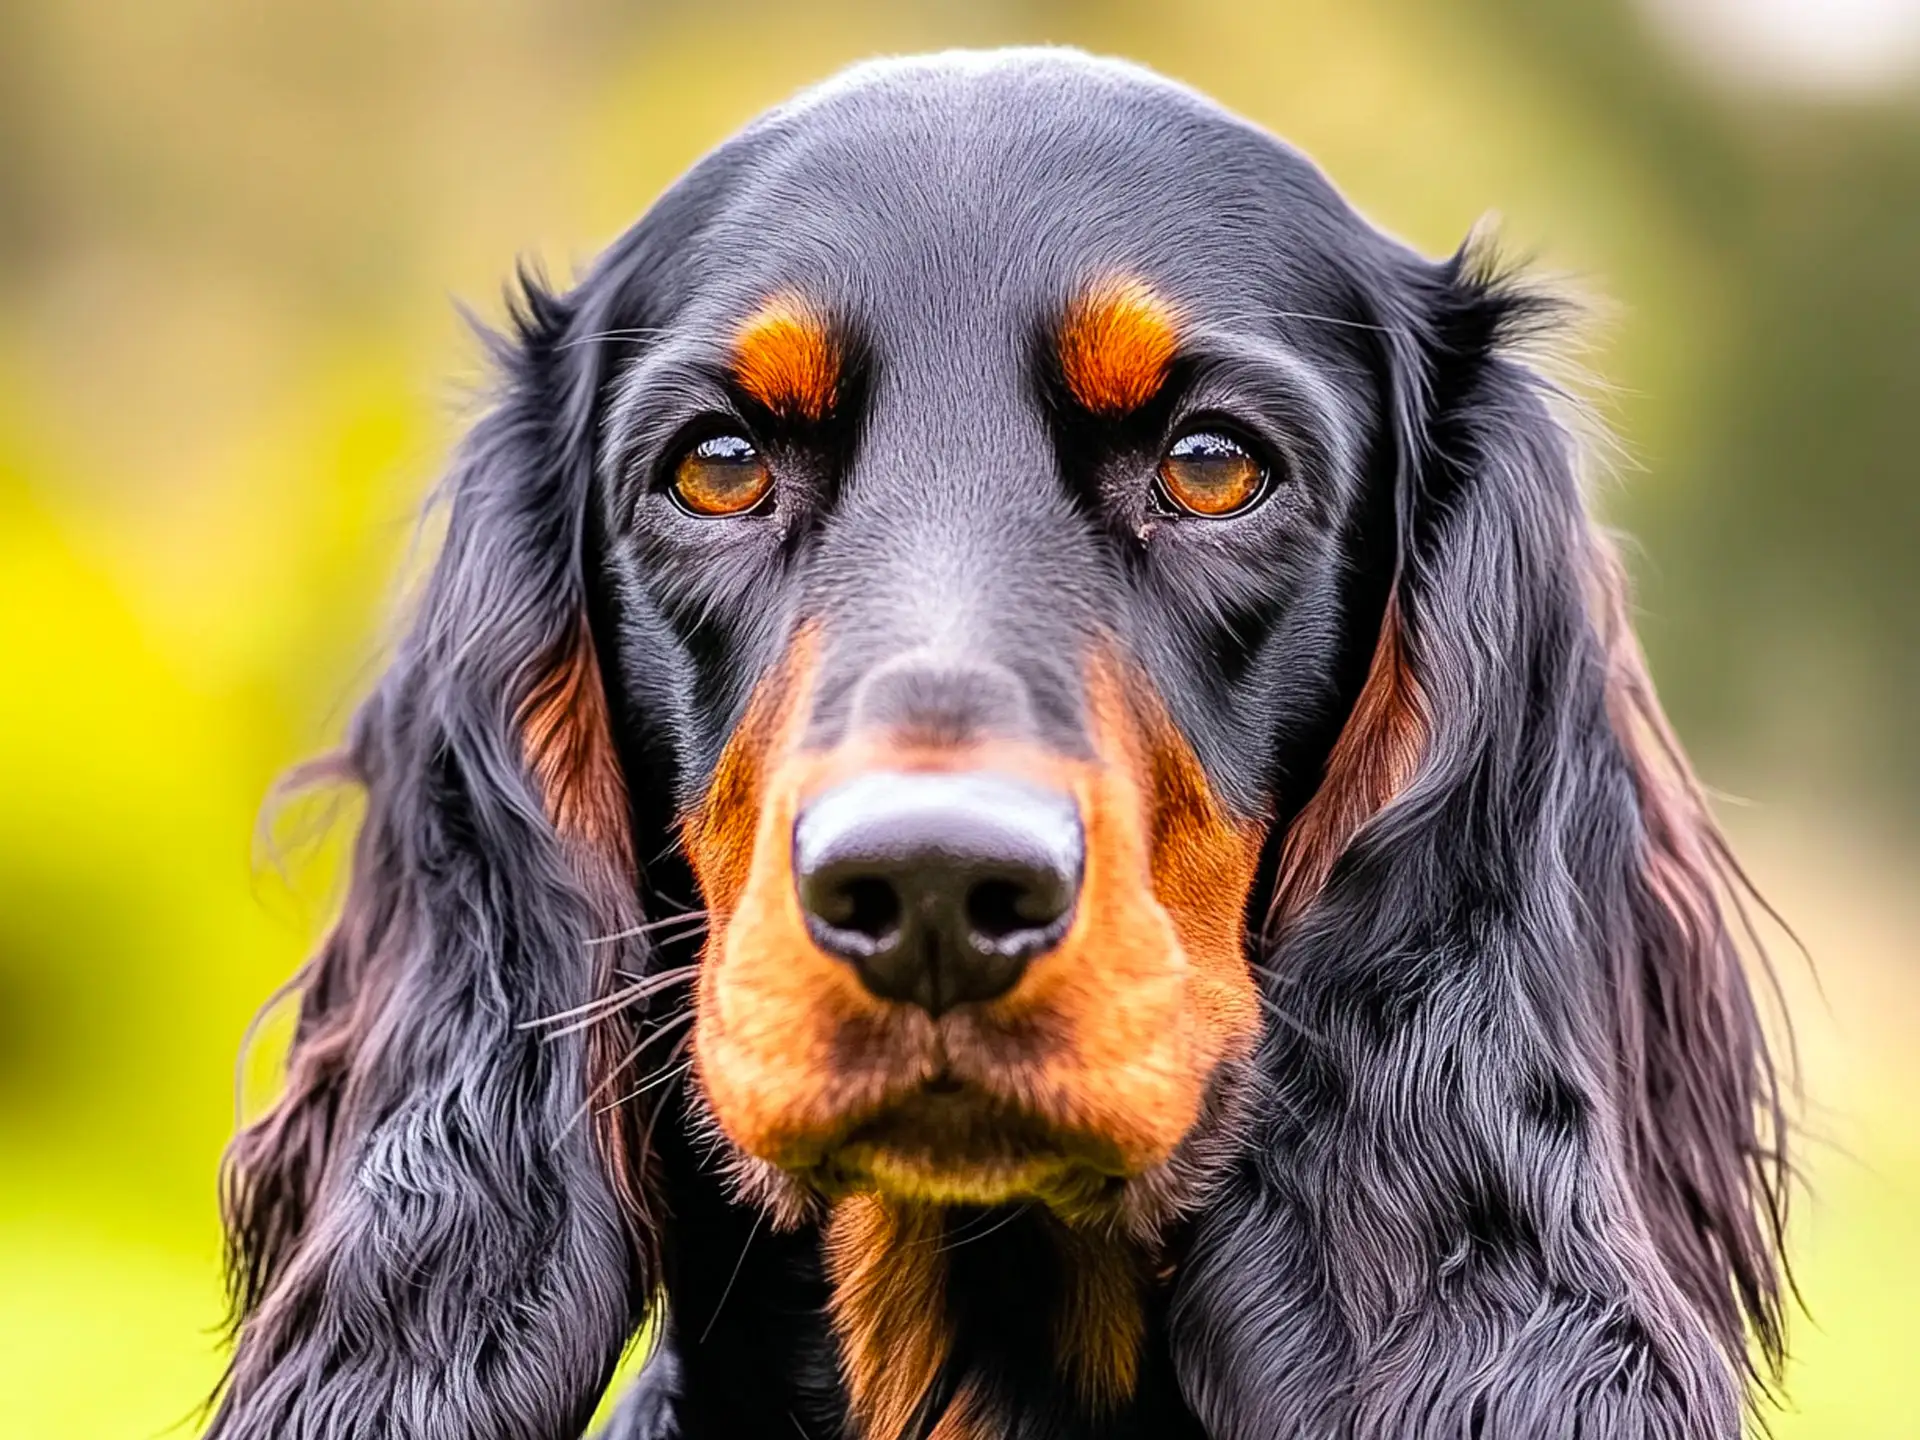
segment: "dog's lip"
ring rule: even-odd
[[[1046,1150],[1057,1148],[1051,1128],[1039,1118],[944,1072],[897,1098],[854,1127],[841,1143],[942,1149],[942,1140],[965,1148],[973,1141],[986,1140],[1009,1149]]]
[[[868,1188],[913,1175],[913,1188],[985,1198],[1004,1190],[1010,1194],[1034,1188],[1057,1189],[1071,1177],[1076,1190],[1124,1181],[1127,1173],[1115,1146],[1098,1136],[1066,1130],[1041,1115],[943,1070],[852,1122],[797,1169],[817,1187],[830,1193]]]

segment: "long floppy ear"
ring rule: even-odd
[[[1273,1098],[1236,1180],[1199,1222],[1174,1309],[1176,1348],[1187,1394],[1219,1440],[1310,1435],[1354,1437],[1737,1436],[1749,1375],[1748,1330],[1768,1363],[1780,1356],[1784,1169],[1779,1093],[1735,942],[1742,880],[1658,708],[1627,624],[1617,568],[1582,505],[1572,438],[1553,416],[1550,387],[1508,349],[1555,314],[1466,251],[1441,267],[1401,259],[1372,302],[1397,400],[1399,557],[1371,668],[1314,796],[1285,837],[1265,963],[1275,1012],[1262,1061]]]
[[[239,1339],[210,1434],[229,1440],[327,1436],[577,1437],[647,1299],[653,1264],[632,1109],[594,1093],[625,1051],[632,1018],[610,1001],[617,970],[635,967],[636,887],[630,807],[611,736],[581,572],[599,348],[562,344],[575,309],[526,280],[512,340],[497,343],[505,393],[467,439],[445,488],[449,530],[414,620],[389,670],[356,716],[339,770],[366,793],[349,894],[339,924],[298,979],[301,1006],[282,1099],[233,1141],[223,1178]],[[568,1025],[585,1008],[604,1023]]]

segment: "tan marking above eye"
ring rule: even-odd
[[[1234,438],[1218,430],[1200,429],[1181,435],[1169,448],[1157,471],[1167,498],[1180,509],[1209,518],[1230,515],[1250,505],[1264,491],[1268,476],[1267,467]]]
[[[1110,277],[1076,298],[1069,306],[1059,338],[1060,358],[1068,386],[1077,402],[1093,414],[1111,418],[1124,416],[1141,408],[1159,394],[1177,350],[1178,327],[1174,308],[1145,282],[1135,277]]]
[[[791,292],[773,296],[741,324],[734,338],[733,366],[736,382],[758,402],[779,415],[816,422],[825,417],[835,404],[841,377],[841,353],[828,323],[805,299]]]
[[[757,506],[771,491],[773,476],[765,460],[751,443],[739,435],[721,434],[700,442],[687,452],[675,467],[672,489],[677,499],[688,509],[702,516],[723,516],[741,514]]]

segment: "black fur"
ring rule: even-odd
[[[578,1436],[622,1347],[657,1299],[660,1349],[614,1426],[622,1440],[843,1434],[846,1418],[815,1232],[779,1233],[733,1195],[669,1059],[684,983],[608,1018],[613,1067],[595,1062],[586,1030],[541,1023],[604,995],[610,976],[693,963],[698,935],[625,933],[699,902],[672,828],[800,619],[825,619],[831,635],[811,732],[838,734],[874,672],[962,617],[967,663],[1013,674],[1036,733],[1071,749],[1080,727],[1077,659],[1094,630],[1117,631],[1234,807],[1275,819],[1249,915],[1268,1004],[1259,1105],[1226,1181],[1168,1236],[1172,1278],[1151,1296],[1142,1384],[1124,1413],[1086,1416],[1045,1367],[1043,1216],[956,1217],[948,1390],[973,1382],[1019,1440],[1089,1437],[1735,1437],[1756,1341],[1763,1367],[1781,1352],[1779,1101],[1728,927],[1738,878],[1650,697],[1547,385],[1511,351],[1552,312],[1470,252],[1432,264],[1369,228],[1300,156],[1186,92],[1130,68],[1047,51],[873,66],[771,114],[698,165],[566,296],[532,283],[501,355],[503,393],[446,484],[449,536],[404,645],[354,725],[343,770],[369,797],[345,918],[306,973],[287,1098],[234,1144],[227,1175],[239,1342],[211,1433],[221,1438]],[[826,299],[853,357],[841,414],[812,430],[750,415],[782,462],[777,518],[712,525],[671,510],[657,477],[687,427],[743,404],[713,373],[718,336],[761,296],[793,285]],[[1270,915],[1288,827],[1320,785],[1386,624],[1397,624],[1423,702],[1427,742],[1414,780],[1358,830],[1309,904]],[[1143,273],[1178,301],[1191,339],[1163,412],[1113,432],[1066,413],[1040,355],[1060,297],[1106,266]],[[556,836],[523,753],[523,717],[585,618],[605,686],[639,878]],[[1185,527],[1147,512],[1142,485],[1167,428],[1194,409],[1231,418],[1289,470],[1281,491],[1242,518]],[[660,1082],[599,1126],[594,1084]]]

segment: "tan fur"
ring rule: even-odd
[[[870,1193],[847,1197],[836,1205],[825,1233],[824,1251],[832,1292],[828,1313],[840,1345],[842,1373],[858,1432],[871,1440],[889,1440],[902,1434],[937,1375],[950,1346],[945,1307],[946,1259],[940,1248],[945,1233],[941,1212],[930,1206],[898,1206]],[[938,1434],[964,1440],[964,1431],[947,1429],[945,1421]]]
[[[1068,387],[1079,404],[1094,414],[1115,418],[1136,411],[1155,397],[1163,385],[1177,347],[1178,328],[1173,307],[1141,279],[1121,275],[1099,282],[1070,303],[1058,340],[1058,352]]]
[[[750,396],[775,412],[817,422],[833,408],[840,384],[840,355],[827,324],[802,297],[785,293],[771,297],[741,325],[734,336],[732,362],[735,379]]]
[[[1067,1286],[1056,1320],[1056,1342],[1061,1363],[1088,1408],[1097,1413],[1117,1408],[1134,1394],[1146,1324],[1140,1294],[1140,1257],[1134,1247],[1118,1242],[1112,1235],[1068,1230],[1061,1235]]]
[[[833,1290],[829,1308],[857,1433],[866,1440],[889,1440],[902,1433],[935,1380],[951,1346],[945,1306],[951,1249],[941,1208],[859,1193],[837,1203],[827,1226],[824,1251]],[[1121,1405],[1134,1391],[1145,1328],[1136,1252],[1114,1236],[1057,1229],[1066,1284],[1054,1322],[1057,1363],[1095,1413]],[[934,1440],[997,1440],[994,1418],[978,1394],[963,1387],[933,1429]]]
[[[997,1428],[976,1391],[964,1385],[930,1434],[929,1440],[1001,1440],[1001,1430]]]
[[[1397,598],[1389,600],[1367,679],[1330,756],[1321,785],[1290,826],[1283,848],[1270,917],[1277,923],[1300,913],[1318,894],[1358,830],[1410,784],[1425,755],[1429,732],[1425,697],[1407,654]]]

